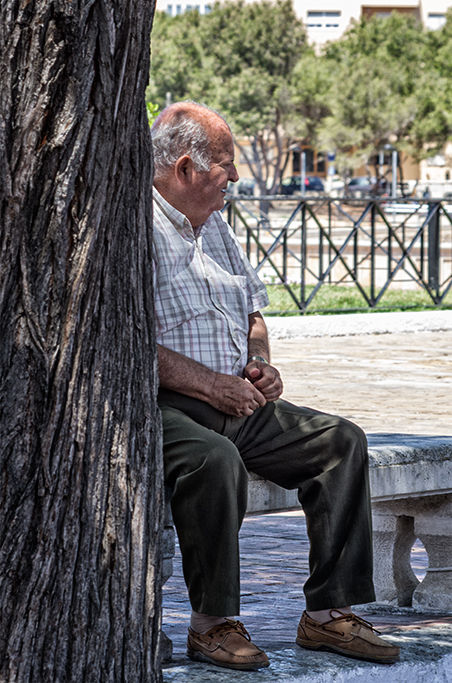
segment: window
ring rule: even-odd
[[[306,148],[302,150],[305,154],[306,164],[306,173],[311,173],[315,172],[314,156],[314,152],[311,148]],[[301,169],[301,156],[299,151],[294,151],[292,159],[293,167],[293,173],[295,174],[300,173]]]
[[[427,28],[431,30],[435,30],[440,29],[444,25],[446,21],[446,17],[444,13],[429,13],[427,19]]]
[[[211,6],[206,4],[204,7],[204,14],[209,14],[211,11]]]
[[[169,16],[173,15],[172,14],[172,10],[173,8],[172,4],[168,4],[167,7],[166,11]]]
[[[316,172],[319,173],[325,173],[325,154],[321,152],[317,152],[317,164]]]
[[[340,27],[340,23],[341,11],[307,11],[307,29],[336,29]]]
[[[176,5],[176,14],[179,15],[182,13],[182,6],[180,5]]]

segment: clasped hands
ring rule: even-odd
[[[278,370],[273,366],[257,361],[252,361],[244,368],[244,378],[236,376],[216,373],[212,388],[213,394],[209,403],[222,412],[238,417],[251,416],[259,406],[264,406],[267,402],[276,400],[282,394],[283,386]]]

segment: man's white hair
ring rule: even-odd
[[[204,126],[191,113],[189,109],[181,107],[180,111],[176,110],[171,116],[165,115],[166,110],[162,111],[155,121],[151,129],[153,149],[155,176],[174,166],[178,159],[184,155],[188,155],[192,160],[196,171],[209,171],[211,166],[211,154],[209,136]],[[191,101],[185,103],[193,105],[214,113],[224,120],[222,116],[207,106]]]

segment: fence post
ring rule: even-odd
[[[428,284],[430,289],[434,291],[435,297],[435,302],[439,303],[439,279],[440,249],[440,210],[441,204],[438,202],[433,202],[429,204],[429,211],[432,215],[428,223]]]
[[[370,295],[371,307],[375,307],[376,299],[376,238],[376,221],[377,209],[376,200],[372,200],[371,211],[371,233],[370,256]]]
[[[307,259],[307,237],[306,214],[306,201],[304,198],[301,203],[302,204],[301,209],[301,270],[300,293],[300,298],[301,310],[300,312],[304,314],[306,311],[306,281]]]

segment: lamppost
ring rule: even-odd
[[[392,155],[392,182],[391,197],[396,199],[397,193],[397,179],[398,157],[398,153],[390,143],[384,144],[384,150],[391,151]]]
[[[300,153],[300,188],[301,196],[305,198],[306,188],[306,154],[299,145],[291,145],[288,150]]]

